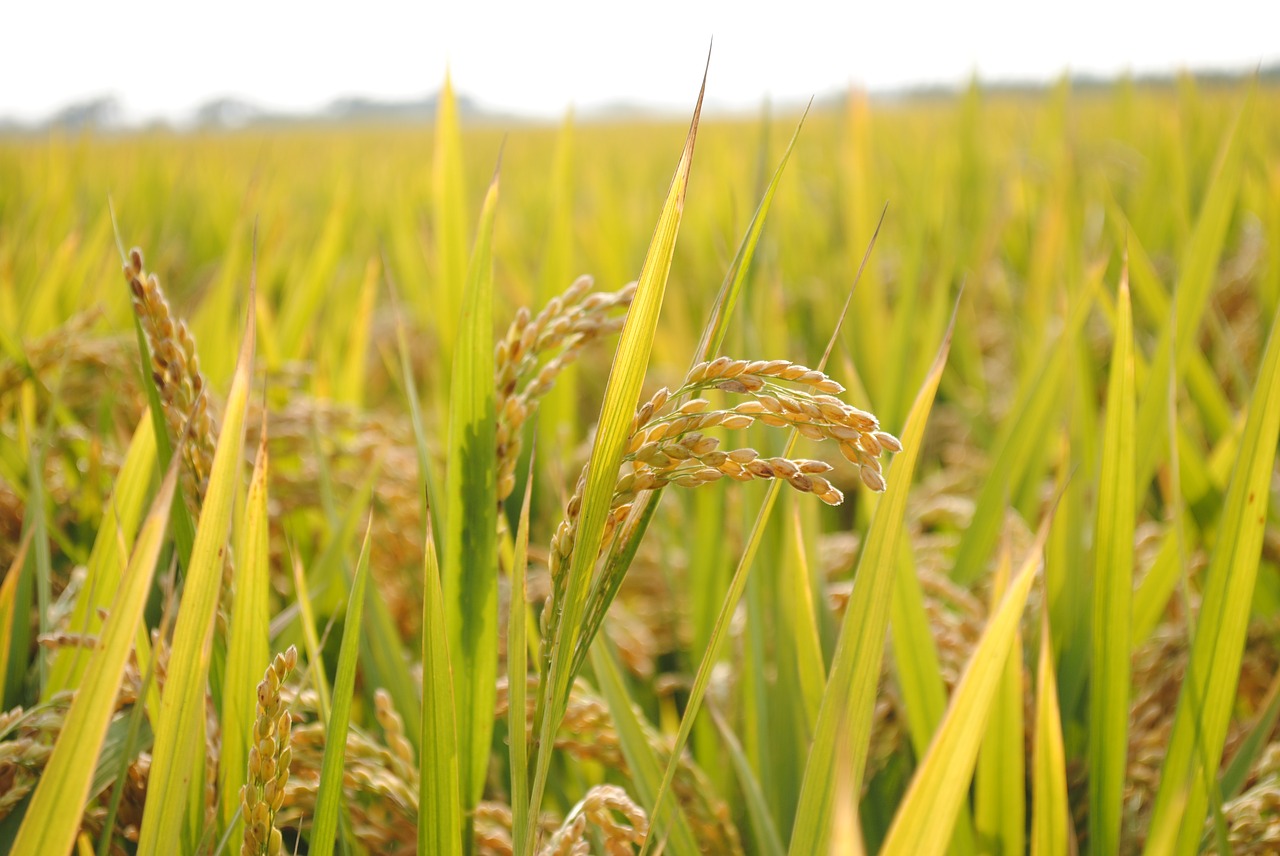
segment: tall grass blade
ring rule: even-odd
[[[456,338],[463,332],[452,320],[458,318],[462,305],[460,298],[467,280],[467,226],[470,222],[467,211],[464,168],[457,102],[450,76],[447,70],[438,98],[435,131],[435,145],[432,164],[432,204],[435,262],[435,307],[430,310],[429,317],[440,319],[436,326],[446,360],[453,354]]]
[[[1026,776],[1023,670],[1023,650],[1020,632],[1015,631],[982,739],[976,764],[974,811],[978,840],[999,854],[1025,854]],[[995,612],[1009,584],[1012,567],[1011,550],[1006,540],[992,585],[991,612]]]
[[[536,747],[535,773],[531,791],[530,814],[539,813],[552,751],[552,738],[562,716],[573,676],[571,666],[582,633],[581,623],[627,436],[647,367],[680,226],[705,87],[705,76],[682,153],[645,258],[635,295],[626,318],[608,378],[597,431],[589,460],[575,546],[568,572],[564,600],[557,604],[549,674],[544,675],[535,719]]]
[[[708,710],[725,746],[744,796],[748,821],[757,850],[763,856],[784,856],[784,848],[758,778],[738,739],[729,725],[713,706],[709,706]]]
[[[747,281],[758,244],[782,177],[812,105],[812,99],[802,114],[760,200],[721,285],[695,354],[694,363],[712,359],[719,353],[729,328],[729,320]]]
[[[418,853],[458,856],[463,852],[463,830],[459,770],[459,749],[455,719],[453,678],[446,621],[446,611],[434,538],[428,516],[424,555],[423,669],[423,699],[420,719]]]
[[[1234,702],[1243,647],[1258,570],[1270,484],[1280,426],[1280,315],[1274,317],[1219,526],[1218,539],[1204,577],[1205,586],[1186,679],[1182,686],[1151,821],[1153,828],[1172,823],[1174,805],[1183,800],[1176,853],[1193,853],[1199,844],[1209,800],[1205,775],[1216,778],[1216,769],[1205,771],[1203,758],[1215,766],[1220,758]],[[1150,842],[1145,852],[1154,855]]]
[[[367,528],[349,596],[345,616],[343,635],[335,677],[330,715],[326,727],[326,738],[308,853],[318,856],[332,856],[340,819],[343,815],[342,796],[347,737],[354,689],[362,617],[369,572],[370,533]]]
[[[1070,349],[1062,347],[1062,343],[1075,341],[1089,315],[1098,283],[1094,281],[1078,296],[1058,340],[1044,345],[1038,360],[1024,368],[1022,387],[992,448],[996,450],[993,463],[980,491],[971,523],[964,532],[954,560],[952,575],[957,582],[969,585],[982,576],[1004,520],[1008,500],[1027,476],[1030,462],[1039,453],[1041,443],[1061,405],[1060,394]]]
[[[944,853],[950,843],[953,824],[968,789],[988,717],[998,687],[1004,675],[1030,588],[1042,563],[1043,551],[1049,529],[1047,517],[1041,526],[1035,542],[1009,586],[997,611],[992,615],[954,693],[947,713],[900,806],[881,851],[882,856],[927,856]]]
[[[1032,789],[1031,856],[1069,856],[1072,832],[1067,787],[1067,777],[1060,708],[1058,701],[1048,613],[1042,610],[1039,660],[1037,671],[1037,686],[1033,759],[1032,764]]]
[[[1133,329],[1127,271],[1122,274],[1117,305],[1117,321],[1108,386],[1095,535],[1092,662],[1089,686],[1089,817],[1091,846],[1102,852],[1119,852],[1128,743],[1134,554],[1136,446]]]
[[[147,598],[168,523],[168,516],[177,481],[178,461],[171,464],[137,540],[130,564],[122,578],[99,640],[64,721],[63,728],[34,793],[13,848],[13,853],[50,854],[69,852],[80,828],[82,812],[88,796],[97,758],[108,729],[130,649]]]
[[[15,632],[21,627],[23,634],[18,641],[24,639],[28,628],[25,617],[20,621],[15,621],[16,616],[23,613],[18,608],[19,584],[34,530],[29,527],[20,541],[11,564],[0,586],[0,701],[8,702],[7,688],[12,688],[13,697],[20,697],[21,677],[25,670],[25,645],[14,645]],[[21,657],[11,657],[15,651],[23,652]]]
[[[676,760],[683,750],[692,731],[722,645],[727,636],[730,620],[747,586],[749,572],[755,560],[780,490],[778,480],[770,483],[730,582],[693,684],[668,766],[652,812],[654,822],[660,821],[665,799],[670,792],[677,768]],[[856,290],[876,242],[883,219],[882,211],[881,220],[871,238],[818,367],[818,371],[823,371],[837,343]],[[760,634],[752,634],[753,658],[762,664]],[[791,455],[799,435],[792,430],[783,453],[784,457]],[[654,837],[647,837],[641,856],[653,845]],[[761,685],[755,684],[756,693],[762,689]]]
[[[1241,131],[1251,113],[1254,92],[1252,88],[1248,98],[1224,133],[1214,165],[1206,184],[1207,190],[1193,231],[1182,255],[1180,275],[1174,291],[1173,322],[1162,329],[1144,394],[1139,402],[1136,419],[1136,432],[1143,440],[1137,459],[1137,487],[1144,490],[1154,472],[1167,436],[1166,413],[1169,391],[1167,380],[1171,366],[1176,378],[1180,380],[1196,347],[1196,332],[1203,317],[1215,277],[1241,178],[1245,136]],[[1177,332],[1176,355],[1170,346],[1175,328]]]
[[[254,351],[254,315],[251,309],[226,405],[204,504],[201,511],[175,628],[154,748],[149,787],[166,798],[146,801],[137,850],[143,856],[178,853],[186,805],[184,798],[197,765],[196,750],[204,746],[204,708],[215,610],[217,605],[232,505],[241,468],[243,438]],[[251,280],[249,306],[253,307],[255,290]],[[193,723],[199,723],[197,734],[192,735]]]
[[[638,799],[642,805],[654,804],[662,777],[662,765],[645,733],[640,716],[633,707],[633,701],[622,676],[616,655],[607,640],[590,648],[590,659],[600,691],[608,706]],[[677,805],[674,815],[668,814],[669,821],[653,813],[647,842],[656,839],[666,841],[665,851],[678,856],[693,856],[701,852],[683,809]]]
[[[851,793],[860,793],[870,737],[875,693],[879,678],[897,561],[897,551],[907,501],[928,418],[948,355],[955,322],[954,315],[930,370],[910,410],[901,436],[903,449],[895,459],[886,479],[888,487],[877,507],[855,573],[855,585],[842,624],[809,755],[788,852],[794,856],[824,851],[832,825],[834,797],[837,784],[835,772],[837,740],[846,739],[853,776]]]
[[[237,533],[235,554],[234,597],[231,608],[226,669],[221,712],[222,739],[218,770],[222,826],[242,828],[242,821],[234,819],[240,804],[240,790],[246,779],[248,748],[251,744],[257,701],[255,680],[261,673],[262,663],[269,661],[269,542],[267,429],[264,409],[263,426],[245,506],[243,529]],[[239,833],[233,829],[231,841],[239,841]]]
[[[460,765],[460,791],[465,811],[469,812],[481,798],[490,749],[497,668],[497,546],[496,423],[494,377],[493,284],[492,242],[499,186],[496,170],[484,201],[462,307],[450,392],[448,463],[445,487],[445,536],[441,583],[447,606],[445,613],[453,675]]]
[[[511,591],[507,637],[507,656],[509,701],[508,730],[512,818],[512,839],[515,856],[527,856],[524,850],[530,833],[528,799],[529,795],[527,709],[528,646],[526,620],[528,612],[526,582],[528,561],[529,519],[534,477],[535,452],[531,454],[515,541],[511,575]]]
[[[84,587],[73,608],[69,624],[72,633],[96,634],[103,623],[97,610],[108,606],[116,591],[127,560],[126,551],[131,550],[153,475],[156,458],[156,448],[153,422],[148,418],[139,422],[113,486],[112,495],[99,525],[86,571]],[[88,652],[79,645],[56,651],[50,666],[49,680],[45,688],[44,700],[61,691],[78,685],[89,660]]]

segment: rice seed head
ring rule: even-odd
[[[495,387],[497,395],[497,456],[498,460],[497,497],[501,504],[515,488],[515,469],[522,447],[522,430],[528,419],[565,369],[575,362],[589,343],[619,330],[635,291],[634,283],[616,292],[588,294],[595,281],[586,276],[579,278],[561,295],[552,299],[538,315],[531,317],[526,307],[519,310],[506,334],[495,347]]]
[[[173,441],[181,436],[190,419],[190,439],[183,451],[189,482],[188,496],[203,499],[211,470],[216,436],[215,425],[209,411],[205,380],[200,371],[194,338],[183,321],[175,318],[156,275],[145,270],[143,252],[135,246],[122,270],[130,287],[132,306],[145,334],[152,357],[151,373],[159,391],[167,427]]]
[[[240,790],[245,827],[241,856],[278,856],[283,852],[280,832],[275,825],[276,816],[283,805],[292,762],[291,734],[293,717],[282,701],[281,690],[297,663],[297,650],[291,645],[286,651],[278,654],[267,668],[257,690],[258,710],[253,729],[254,742],[249,751],[247,782]]]

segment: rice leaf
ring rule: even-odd
[[[1206,185],[1207,191],[1190,238],[1183,251],[1180,276],[1174,290],[1173,321],[1162,328],[1144,393],[1138,405],[1135,431],[1144,441],[1137,451],[1137,487],[1144,490],[1156,468],[1167,435],[1166,413],[1169,391],[1168,377],[1172,366],[1176,380],[1181,380],[1198,340],[1195,334],[1202,319],[1215,277],[1241,178],[1245,136],[1240,129],[1248,122],[1254,95],[1254,89],[1224,132],[1213,168]],[[1175,329],[1177,334],[1175,355],[1171,344]]]
[[[812,105],[812,98],[801,116],[763,194],[723,280],[695,353],[694,364],[714,358],[721,350],[735,306],[745,286],[767,217],[785,170]]]
[[[122,577],[99,640],[64,721],[62,731],[35,790],[12,850],[16,853],[66,853],[72,848],[89,792],[97,758],[108,729],[130,649],[148,595],[165,532],[177,480],[178,461],[171,464],[137,540],[129,565]]]
[[[508,691],[509,695],[508,730],[512,818],[512,839],[515,856],[526,856],[524,849],[530,836],[528,803],[529,791],[526,693],[528,670],[528,645],[526,624],[527,608],[526,578],[528,562],[529,521],[534,469],[535,452],[531,454],[516,536],[511,572],[511,591],[507,638]]]
[[[646,371],[680,225],[705,86],[705,77],[681,156],[646,256],[630,310],[626,317],[608,379],[587,472],[575,546],[568,572],[564,602],[557,603],[549,673],[544,676],[535,715],[536,751],[535,773],[531,790],[530,813],[535,816],[539,813],[551,757],[552,738],[565,709],[573,676],[570,666],[581,637],[581,622],[603,536],[603,532],[628,433]]]
[[[447,607],[445,613],[454,682],[461,796],[467,814],[481,798],[490,750],[497,668],[497,546],[496,423],[494,377],[493,286],[492,242],[499,186],[496,170],[484,201],[464,296],[450,390],[448,461],[445,486],[445,536],[441,582]]]
[[[784,848],[758,779],[738,739],[729,725],[713,706],[709,706],[708,711],[723,741],[743,792],[748,820],[757,850],[764,856],[783,856]]]
[[[19,650],[25,652],[26,646],[17,647],[13,645],[14,634],[20,625],[25,634],[27,627],[25,622],[15,622],[15,615],[19,614],[17,607],[19,585],[34,529],[28,528],[20,541],[12,562],[0,585],[0,700],[6,700],[6,687],[12,684],[14,697],[21,689],[20,677],[25,670],[25,655],[10,661],[12,651]],[[12,672],[19,677],[16,681],[11,676]]]
[[[1095,279],[1077,298],[1058,340],[1045,344],[1037,361],[1028,365],[1023,374],[1024,382],[993,446],[994,460],[977,499],[972,521],[964,532],[953,563],[952,577],[959,583],[970,584],[982,576],[1004,520],[1008,498],[1028,476],[1029,463],[1041,450],[1041,443],[1060,404],[1060,391],[1070,351],[1060,343],[1075,341],[1090,313],[1097,284]]]
[[[248,748],[252,743],[257,700],[255,687],[262,670],[261,664],[269,661],[269,541],[267,428],[264,410],[259,446],[247,495],[242,529],[237,532],[233,586],[234,590],[228,634],[227,659],[221,713],[222,738],[218,770],[222,826],[226,828],[235,827],[229,840],[238,841],[242,820],[235,818],[240,804],[240,790],[246,779]]]
[[[1204,590],[1186,679],[1182,685],[1151,821],[1153,829],[1174,822],[1176,804],[1186,802],[1179,811],[1176,853],[1192,853],[1198,847],[1209,800],[1205,775],[1215,779],[1234,702],[1243,647],[1259,565],[1259,556],[1266,521],[1270,482],[1280,430],[1280,316],[1274,317],[1251,402],[1241,444],[1219,523],[1218,539],[1205,574]],[[1149,840],[1145,853],[1155,853]],[[1206,759],[1213,769],[1205,770]]]
[[[1071,831],[1061,716],[1058,702],[1048,612],[1042,611],[1039,661],[1038,665],[1032,785],[1033,808],[1031,826],[1031,856],[1070,856]]]
[[[1122,273],[1118,299],[1118,320],[1110,365],[1095,532],[1092,662],[1089,686],[1089,816],[1091,845],[1099,852],[1119,852],[1128,744],[1134,553],[1136,449],[1133,332],[1127,271]]]
[[[654,804],[662,777],[662,764],[646,736],[639,713],[633,707],[634,703],[625,683],[608,637],[590,648],[591,664],[602,695],[608,707],[638,800],[643,805]],[[646,842],[658,839],[666,841],[665,851],[680,856],[693,856],[701,852],[682,807],[677,805],[674,815],[669,813],[662,819],[654,812]]]
[[[858,562],[854,587],[842,624],[805,770],[800,798],[788,852],[794,856],[824,852],[832,824],[836,779],[836,745],[844,733],[853,776],[850,793],[860,793],[871,732],[875,691],[878,683],[897,564],[897,551],[908,496],[927,421],[946,362],[955,321],[954,315],[928,374],[909,413],[901,436],[903,449],[894,460],[886,479],[888,486],[877,507]]]
[[[1244,739],[1237,748],[1227,769],[1222,772],[1219,778],[1219,788],[1224,800],[1230,800],[1239,795],[1247,781],[1250,772],[1266,747],[1280,717],[1280,671],[1273,678],[1258,714]]]
[[[107,607],[115,593],[137,530],[153,475],[156,456],[154,425],[147,417],[139,422],[112,488],[112,493],[98,528],[86,571],[85,582],[73,608],[68,624],[70,632],[97,635],[102,623],[98,610]],[[53,694],[78,685],[89,660],[89,652],[81,646],[58,648],[53,657],[43,699],[47,701]]]
[[[1043,551],[1049,528],[1046,518],[1030,551],[1014,577],[997,610],[989,620],[952,697],[949,709],[901,804],[881,850],[883,856],[927,856],[944,853],[950,841],[955,818],[966,794],[990,710],[1004,675],[1030,588],[1042,563]]]
[[[369,571],[370,532],[373,522],[370,518],[348,599],[329,718],[326,727],[326,738],[309,844],[309,853],[319,856],[332,856],[339,820],[343,813],[342,798],[347,736],[359,649],[362,616]],[[315,666],[322,669],[322,664],[317,661]]]
[[[420,718],[418,852],[451,856],[460,856],[463,851],[463,832],[461,798],[459,787],[459,748],[455,723],[454,686],[446,622],[446,611],[433,535],[428,514],[424,554],[423,669],[423,699]]]
[[[317,712],[321,723],[327,724],[330,718],[330,703],[331,695],[323,659],[322,645],[315,620],[315,609],[300,559],[296,555],[292,557],[291,565],[295,591],[295,600],[299,609],[299,618],[302,629],[306,661],[308,665],[307,674],[317,691]]]
[[[909,738],[916,759],[923,757],[946,711],[947,695],[936,642],[924,604],[924,598],[908,534],[904,530],[899,537],[898,562],[890,614],[890,629],[893,648],[893,664],[902,698]],[[962,806],[953,838],[952,853],[963,854],[977,850],[972,816],[967,806]]]
[[[975,776],[974,818],[978,839],[999,853],[1025,854],[1026,776],[1022,641],[1020,632],[1015,632],[995,695],[979,751]],[[1006,539],[992,584],[991,613],[995,612],[1009,584],[1012,562],[1011,550]]]
[[[245,418],[252,372],[254,341],[254,314],[250,311],[230,392],[227,398],[205,501],[202,507],[177,618],[154,747],[149,787],[168,798],[146,802],[138,845],[141,856],[178,853],[186,805],[183,797],[201,765],[195,751],[203,746],[205,696],[215,612],[221,585],[223,560],[236,485],[240,473]],[[254,306],[254,289],[251,283],[249,305]]]
[[[457,339],[463,332],[454,322],[463,307],[459,298],[468,279],[467,225],[471,222],[468,215],[464,180],[465,176],[457,102],[450,76],[447,70],[438,96],[432,166],[432,224],[434,237],[435,273],[435,289],[432,302],[421,306],[425,318],[435,320],[436,333],[440,338],[445,359],[442,365],[448,366]]]

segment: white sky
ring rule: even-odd
[[[764,98],[799,101],[856,83],[875,90],[913,84],[962,82],[975,72],[984,80],[1054,78],[1065,70],[1105,74],[1201,68],[1248,69],[1280,59],[1280,0],[1058,0],[1052,3],[1011,0],[931,0],[849,3],[662,0],[471,3],[360,1],[339,4],[270,0],[203,3],[118,0],[104,3],[9,0],[0,12],[0,117],[36,120],[71,102],[105,94],[119,97],[129,118],[184,118],[207,99],[230,94],[273,109],[313,110],[342,95],[416,99],[436,90],[448,65],[457,90],[488,108],[554,118],[571,104],[582,110],[617,102],[686,110],[696,95],[709,41],[714,37],[707,103],[724,108],[752,108]]]

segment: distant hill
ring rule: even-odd
[[[74,133],[123,131],[141,127],[170,127],[178,129],[227,130],[263,126],[378,123],[431,123],[438,108],[438,93],[415,99],[397,100],[355,95],[339,97],[315,112],[275,112],[245,99],[229,96],[212,99],[199,106],[188,119],[173,122],[157,119],[134,123],[126,122],[124,109],[116,96],[106,95],[68,104],[35,124],[0,116],[0,135],[38,133],[55,129]],[[580,121],[600,121],[669,118],[665,111],[621,101],[587,110],[576,111]],[[966,83],[914,86],[870,91],[871,99],[902,100],[950,97],[968,87]],[[468,123],[513,123],[537,121],[487,109],[470,96],[457,96],[459,115]],[[987,92],[1033,94],[1051,88],[1056,82],[978,80]],[[1235,72],[1208,70],[1190,72],[1192,79],[1205,86],[1236,84],[1252,75]],[[1078,91],[1100,90],[1114,85],[1118,78],[1074,73],[1069,77],[1072,88]],[[1163,74],[1159,75],[1136,75],[1129,78],[1135,85],[1147,87],[1175,86],[1180,75]],[[1264,84],[1280,84],[1280,60],[1258,68],[1258,75]],[[846,94],[844,89],[816,97],[815,106],[841,104]]]

